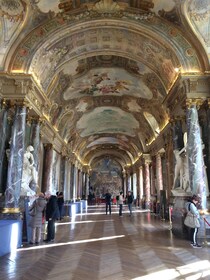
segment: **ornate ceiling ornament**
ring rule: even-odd
[[[11,20],[18,21],[18,20],[22,20],[25,9],[25,3],[21,0],[0,0],[0,16],[4,16]]]
[[[99,13],[116,13],[120,11],[121,9],[119,5],[115,2],[112,1],[114,0],[102,0],[98,2],[97,2],[92,9],[94,11],[95,11]]]

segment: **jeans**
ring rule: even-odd
[[[122,216],[122,209],[123,205],[121,204],[119,204],[119,216]]]
[[[53,240],[54,240],[55,236],[55,220],[51,219],[53,220],[49,220],[48,222],[47,233],[47,239],[48,241]]]
[[[130,210],[130,215],[132,215],[132,203],[129,203],[128,206],[129,212]]]
[[[106,202],[106,214],[108,213],[108,209],[109,207],[109,212],[111,215],[111,202]]]

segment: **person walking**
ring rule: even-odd
[[[194,217],[194,218],[198,219],[199,223],[197,224],[200,224],[200,215],[197,207],[200,202],[200,197],[196,196],[198,195],[193,195],[191,199],[187,202],[185,206],[188,212],[190,212]],[[199,227],[195,227],[193,228],[189,227],[189,234],[191,245],[194,248],[201,248],[202,246],[198,244],[197,237]]]
[[[49,194],[48,199],[48,201],[46,207],[46,221],[48,222],[47,229],[47,238],[43,241],[46,242],[53,242],[55,237],[55,221],[60,218],[58,205],[57,201],[57,198],[53,191],[52,193],[47,193]]]
[[[57,195],[57,200],[59,211],[60,216],[60,220],[64,219],[63,218],[63,214],[64,202],[63,192],[58,192]]]
[[[132,216],[132,211],[133,197],[133,193],[132,195],[131,191],[128,191],[127,201],[128,205],[128,207],[130,214],[128,215]]]
[[[123,197],[123,193],[121,190],[119,197],[119,216],[122,217],[123,201],[125,199]]]
[[[108,190],[107,189],[107,193],[105,195],[106,209],[106,216],[108,212],[109,209],[109,213],[111,216],[111,200],[112,196]]]
[[[46,201],[43,193],[39,192],[38,196],[34,201],[29,209],[29,216],[31,211],[31,219],[29,223],[29,225],[32,229],[31,234],[30,244],[39,244],[41,240],[41,232],[42,224],[43,212],[46,206]],[[33,215],[32,213],[33,211]]]

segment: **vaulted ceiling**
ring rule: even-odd
[[[197,1],[193,0],[186,1],[172,0],[124,0],[120,1],[104,0],[95,1],[75,0],[4,0],[0,0],[1,27],[0,42],[0,68],[2,72],[31,74],[42,92],[50,100],[49,107],[50,122],[56,129],[70,149],[82,162],[90,165],[97,160],[106,156],[114,158],[123,164],[133,163],[143,153],[147,153],[151,142],[155,140],[169,121],[168,109],[164,102],[179,75],[186,73],[202,73],[209,71],[210,49],[210,4],[208,0]]]

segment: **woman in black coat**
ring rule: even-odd
[[[54,241],[55,235],[55,222],[59,217],[59,210],[57,202],[57,197],[54,195],[50,195],[49,199],[46,206],[46,221],[48,222],[47,231],[47,239],[43,240],[46,242],[50,242]]]

